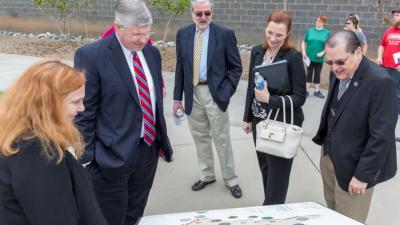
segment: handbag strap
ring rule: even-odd
[[[292,98],[288,95],[286,96],[289,98],[290,104],[291,118],[291,125],[293,125],[294,121],[294,114],[293,103]]]
[[[282,101],[283,115],[283,122],[286,123],[286,110],[285,106],[286,108],[285,98],[282,96],[278,96],[280,97]],[[266,121],[268,124],[271,114],[272,116],[272,113],[273,109],[270,109],[270,110],[267,117]],[[275,115],[274,120],[276,120],[279,114],[280,108],[278,108]],[[292,118],[291,118],[293,122],[293,111],[292,113]],[[288,96],[290,100],[291,100],[290,96]]]

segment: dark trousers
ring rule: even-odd
[[[265,199],[264,200],[263,205],[284,204],[288,190],[290,174],[293,161],[293,159],[287,159],[256,151],[256,152],[262,177],[264,192]],[[254,144],[256,141],[256,123],[258,122],[253,121],[252,126],[253,130],[253,134]]]
[[[158,162],[159,145],[157,141],[150,147],[142,141],[140,141],[139,148],[141,151],[137,160],[132,165],[128,165],[121,171],[121,175],[116,179],[111,181],[106,179],[102,174],[96,162],[93,162],[87,167],[92,177],[93,184],[97,199],[101,209],[109,225],[134,225],[143,214],[153,182]]]
[[[320,82],[321,71],[322,69],[323,63],[313,62],[311,62],[309,66],[307,68],[307,74],[306,79],[307,83],[311,83],[311,82],[315,84],[319,84]]]
[[[394,69],[390,68],[385,68],[390,75],[396,82],[396,88],[397,102],[394,104],[397,104],[398,114],[400,114],[400,72]]]

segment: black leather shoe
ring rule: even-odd
[[[215,180],[209,181],[205,181],[207,182],[200,180],[199,180],[192,185],[192,189],[193,191],[197,191],[201,190],[207,186],[207,185],[215,182]]]
[[[240,187],[238,186],[240,185],[234,185],[236,186],[229,187],[230,191],[233,197],[234,196],[236,198],[241,198],[242,196],[242,192]]]

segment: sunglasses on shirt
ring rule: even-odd
[[[195,16],[198,17],[202,17],[204,15],[206,17],[207,17],[211,16],[212,12],[210,11],[203,11],[205,12],[199,11],[194,12]]]

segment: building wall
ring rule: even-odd
[[[307,28],[314,25],[315,18],[320,15],[326,15],[328,18],[327,28],[333,31],[340,29],[344,26],[345,19],[349,13],[356,13],[360,16],[361,26],[367,37],[370,47],[376,47],[382,34],[386,27],[381,21],[381,17],[377,12],[376,5],[379,0],[284,0],[280,1],[274,0],[214,0],[214,12],[213,21],[217,23],[231,27],[235,30],[240,43],[254,44],[258,43],[262,40],[266,16],[275,9],[283,9],[286,1],[286,8],[293,17],[292,38],[297,46],[302,38]],[[13,20],[42,17],[44,16],[37,7],[33,5],[31,0],[0,0],[0,16],[3,18],[10,18],[8,24],[12,26]],[[89,9],[83,11],[75,18],[78,19],[86,18],[89,22],[107,21],[103,23],[111,23],[113,19],[113,7],[116,0],[92,0],[93,6]],[[189,12],[184,16],[177,18],[169,38],[170,40],[174,39],[174,30],[192,22]],[[165,24],[168,17],[162,12],[153,9],[155,27],[161,31]],[[388,0],[380,0],[386,6],[384,9],[385,15],[390,17],[390,12],[398,3],[398,1]]]

